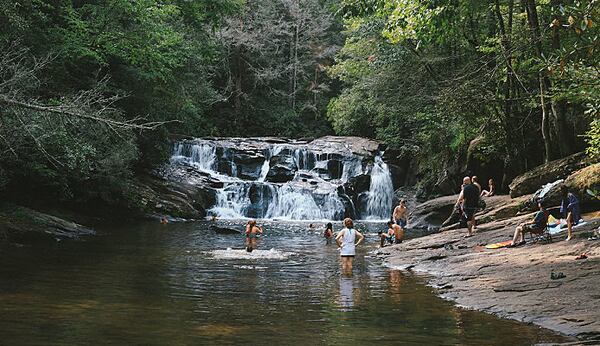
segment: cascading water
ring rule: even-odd
[[[387,166],[380,156],[376,156],[373,166],[363,164],[363,157],[348,150],[345,154],[325,152],[320,148],[312,148],[305,144],[273,144],[257,141],[248,141],[239,146],[233,145],[229,142],[214,140],[194,140],[175,143],[171,160],[171,167],[183,166],[192,167],[220,183],[215,187],[211,187],[215,202],[208,212],[221,218],[258,218],[300,220],[338,220],[347,216],[372,219],[386,219],[391,208],[393,192],[391,177]],[[344,186],[349,184],[351,193],[368,193],[368,198],[362,208],[355,208],[356,200],[352,194],[348,195]],[[365,187],[356,187],[352,182],[359,177],[367,178],[371,172],[369,191]],[[357,215],[354,210],[363,210],[362,215]]]
[[[372,169],[370,186],[369,190],[366,210],[368,219],[382,219],[389,218],[392,206],[394,193],[391,175],[388,165],[382,159],[381,155],[377,155]]]

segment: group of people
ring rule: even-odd
[[[510,246],[517,246],[525,244],[525,233],[531,233],[537,235],[543,234],[548,226],[548,219],[550,214],[546,209],[545,202],[542,200],[538,200],[538,212],[535,213],[533,220],[519,224],[516,228]],[[561,202],[560,211],[562,218],[566,221],[567,227],[567,236],[566,241],[572,240],[573,234],[573,226],[577,225],[581,219],[581,212],[578,198],[563,185],[561,188]]]
[[[408,223],[408,209],[406,205],[406,200],[402,199],[399,202],[398,206],[395,207],[390,220],[387,223],[388,230],[385,232],[380,231],[378,233],[380,240],[380,247],[384,247],[386,243],[392,244],[396,243],[397,244],[402,242],[404,238],[405,230]]]

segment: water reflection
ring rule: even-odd
[[[342,275],[339,280],[339,287],[338,304],[341,311],[352,311],[354,306],[354,280],[352,276]]]
[[[306,232],[306,225],[283,224],[271,225],[254,257],[230,251],[224,256],[214,256],[215,252],[243,246],[243,237],[234,235],[218,235],[208,230],[207,223],[183,224],[147,224],[113,230],[89,241],[76,243],[64,242],[54,247],[7,248],[0,252],[0,306],[5,313],[0,315],[1,344],[93,344],[95,340],[118,344],[278,344],[285,340],[286,345],[325,344],[363,345],[375,342],[382,344],[446,344],[477,345],[526,344],[565,340],[544,330],[478,313],[459,309],[435,296],[419,277],[383,268],[378,260],[368,257],[368,252],[376,247],[377,237],[367,238],[367,244],[357,250],[352,277],[340,274],[339,253],[335,246],[324,245],[321,232]]]

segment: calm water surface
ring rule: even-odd
[[[482,313],[462,310],[438,298],[421,277],[384,268],[379,260],[369,255],[376,245],[376,235],[371,231],[366,245],[360,248],[352,278],[340,276],[337,247],[324,244],[321,231],[308,231],[305,224],[266,224],[266,235],[259,240],[259,250],[249,256],[234,249],[243,247],[243,237],[234,235],[219,235],[210,230],[208,221],[164,225],[149,223],[130,226],[100,228],[100,236],[77,242],[62,242],[49,246],[7,246],[0,248],[0,344],[12,345],[61,344],[137,344],[152,345],[175,344],[247,344],[328,345],[403,344],[451,345],[527,345],[542,342],[558,342],[566,340],[544,329],[496,318]]]

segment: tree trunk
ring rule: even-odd
[[[553,159],[552,154],[551,142],[548,124],[547,108],[545,98],[544,96],[545,92],[545,84],[544,77],[542,72],[540,72],[539,76],[540,94],[540,98],[542,114],[542,121],[541,125],[542,137],[544,142],[545,152],[545,162],[547,163]]]
[[[554,157],[552,147],[552,140],[550,137],[550,132],[548,126],[549,118],[548,120],[547,106],[545,96],[546,91],[549,89],[549,80],[545,75],[545,71],[540,71],[539,74],[540,97],[542,117],[541,127],[542,131],[542,138],[544,142],[545,154],[545,162],[551,161]],[[542,58],[542,48],[539,21],[535,0],[522,0],[523,7],[526,9],[528,23],[531,33],[532,43],[539,58]]]

